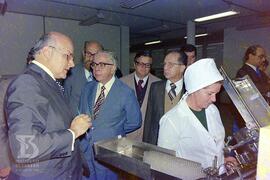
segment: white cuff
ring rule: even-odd
[[[67,129],[71,132],[72,136],[72,144],[71,151],[74,151],[74,147],[75,139],[75,134],[71,129]]]

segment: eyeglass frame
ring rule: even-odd
[[[93,53],[89,51],[84,51],[85,56],[94,56],[94,55],[98,53],[96,52],[97,53]]]
[[[68,54],[62,52],[64,51],[56,47],[49,45],[51,46],[47,46],[53,48],[54,49],[59,53],[66,56],[66,60],[69,61],[74,59],[73,54],[72,53]]]
[[[145,68],[151,68],[152,64],[153,63],[146,63],[135,61],[133,62],[138,66]]]
[[[90,65],[92,69],[96,68],[97,67],[101,67],[99,68],[103,69],[107,66],[114,65],[114,64],[102,62],[98,63],[92,62]]]
[[[262,55],[254,55],[256,56],[262,60],[262,59],[266,59],[267,56],[264,54],[260,54]]]

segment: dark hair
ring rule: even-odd
[[[249,58],[249,54],[256,55],[256,51],[258,48],[262,48],[262,49],[264,48],[260,45],[251,45],[253,46],[249,46],[245,53],[244,58],[243,59],[245,63],[248,59]]]
[[[151,51],[139,51],[141,52],[137,52],[134,58],[134,62],[138,60],[137,59],[141,57],[142,56],[148,57],[152,58],[152,56],[150,52]]]
[[[186,67],[187,65],[187,60],[188,58],[186,54],[182,51],[181,51],[171,50],[173,51],[168,51],[165,56],[166,58],[167,55],[172,53],[179,54],[179,58],[177,59],[179,63],[183,63]]]
[[[180,49],[180,51],[185,52],[193,52],[194,51],[195,52],[195,56],[197,56],[197,50],[195,46],[191,44],[187,44],[183,45]]]
[[[84,44],[84,50],[86,50],[87,45],[92,44],[96,44],[100,46],[101,50],[104,50],[104,48],[101,43],[100,43],[97,41],[85,41]]]
[[[34,54],[34,48],[32,47],[28,53],[27,60],[27,64],[29,64],[35,59]]]

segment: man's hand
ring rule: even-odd
[[[77,116],[73,119],[73,120],[71,124],[70,128],[75,134],[75,138],[77,138],[83,134],[92,126],[91,119],[88,115],[84,114],[82,114]]]
[[[6,178],[9,174],[11,169],[9,168],[11,167],[5,167],[7,168],[0,169],[0,180],[1,178],[5,179],[5,176]]]

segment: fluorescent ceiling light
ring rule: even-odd
[[[163,41],[158,40],[157,41],[153,41],[145,43],[144,45],[149,45],[161,43]]]
[[[201,33],[203,34],[198,34],[194,36],[196,37],[200,37],[207,36],[209,34],[207,33]],[[188,36],[183,37],[186,39],[187,37]]]
[[[197,22],[201,22],[210,20],[219,18],[235,15],[240,13],[232,10],[231,11],[227,11],[225,12],[212,15],[199,18],[197,18],[193,21]]]

